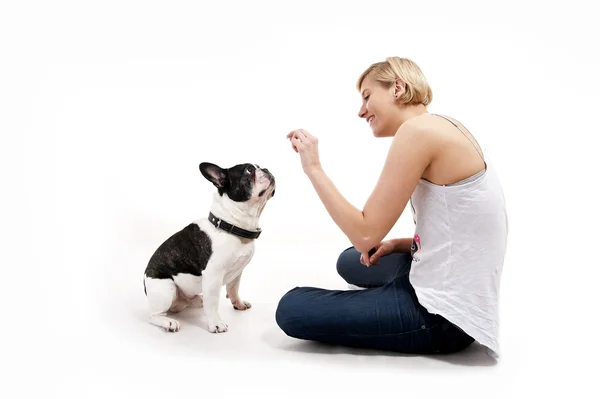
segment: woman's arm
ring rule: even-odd
[[[433,145],[429,143],[427,131],[408,122],[401,126],[393,140],[384,166],[375,188],[361,211],[348,202],[338,190],[326,174],[318,161],[316,139],[305,131],[296,131],[290,134],[292,143],[301,155],[305,154],[303,160],[303,167],[320,199],[333,220],[349,239],[354,247],[362,253],[367,253],[387,235],[402,213],[424,171],[431,162]],[[401,249],[406,249],[406,243],[402,242]]]

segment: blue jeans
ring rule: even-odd
[[[359,290],[330,290],[312,287],[296,287],[285,294],[280,300],[275,315],[277,324],[287,335],[298,339],[316,341],[329,344],[416,354],[450,353],[459,351],[469,346],[474,340],[464,332],[441,316],[429,313],[418,301],[414,289],[409,281],[409,273],[412,259],[410,254],[392,254],[381,258],[378,265],[367,267],[360,263],[360,253],[352,247],[342,252],[337,263],[338,273],[346,282],[367,289]]]

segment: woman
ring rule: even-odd
[[[357,85],[363,101],[358,115],[369,123],[375,137],[394,137],[377,184],[362,211],[351,205],[337,190],[320,165],[317,139],[305,130],[296,130],[287,135],[293,149],[299,153],[303,169],[333,220],[354,245],[341,253],[337,265],[338,272],[354,290],[328,290],[311,287],[296,287],[282,297],[276,312],[276,320],[281,329],[291,337],[354,347],[381,349],[414,354],[458,352],[476,341],[485,346],[492,357],[498,355],[498,290],[506,246],[507,222],[503,192],[500,183],[473,137],[462,124],[451,118],[428,113],[432,92],[420,68],[412,60],[392,57],[371,66],[360,75]],[[382,241],[399,218],[409,200],[416,227],[414,237]]]

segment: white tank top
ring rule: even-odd
[[[508,224],[503,191],[498,177],[487,161],[486,169],[474,176],[454,185],[440,186],[421,179],[410,200],[415,228],[412,251],[413,259],[409,277],[419,301],[430,313],[439,314],[460,328],[486,348],[489,355],[495,357],[499,355],[498,335],[499,331],[498,294],[507,241]]]

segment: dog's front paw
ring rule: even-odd
[[[208,325],[209,332],[214,333],[223,333],[228,331],[228,326],[224,323],[221,321],[217,321],[219,322],[209,322]]]
[[[175,320],[171,320],[168,327],[165,326],[165,330],[169,332],[177,332],[180,330],[180,326],[179,322]]]
[[[233,304],[234,309],[242,311],[251,308],[252,304],[246,301],[238,300],[236,301],[232,301],[232,306]]]

